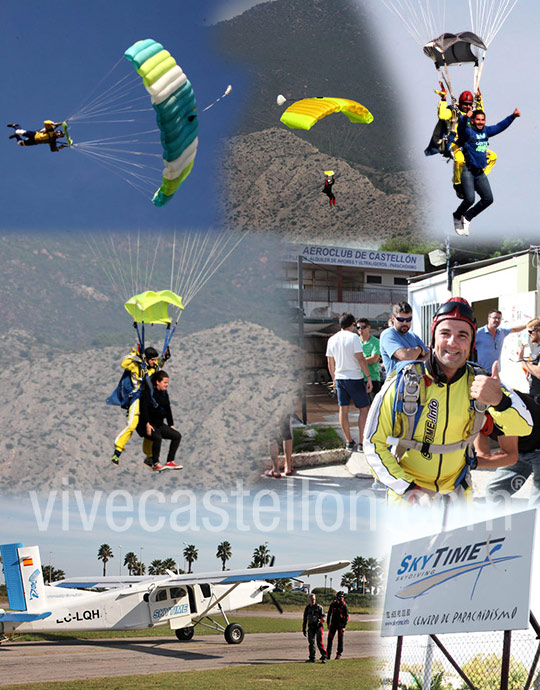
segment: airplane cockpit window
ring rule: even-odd
[[[155,601],[162,601],[167,599],[167,588],[162,588],[164,589],[160,589],[156,592]]]
[[[204,598],[209,598],[211,595],[211,589],[210,584],[206,583],[204,583],[200,585],[201,592]]]
[[[184,588],[180,587],[171,587],[170,592],[170,598],[173,599],[180,599],[186,596],[187,594],[186,590]]]

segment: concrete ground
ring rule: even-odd
[[[300,631],[296,633],[247,634],[241,645],[228,645],[220,634],[195,638],[189,642],[180,642],[170,637],[150,637],[98,640],[76,640],[56,642],[8,642],[0,645],[0,662],[2,669],[0,676],[0,687],[12,684],[43,683],[104,677],[223,668],[238,665],[255,664],[259,665],[290,662],[304,662],[308,655],[307,642]],[[346,631],[343,658],[360,658],[381,655],[385,647],[392,648],[393,641],[380,640],[379,631]],[[336,662],[331,660],[329,667]]]
[[[310,465],[303,457],[293,459],[296,474],[290,479],[299,479],[308,480],[319,488],[350,490],[380,489],[380,485],[375,484],[363,452],[356,451],[351,454],[344,453],[341,461],[324,464],[323,454]],[[339,424],[337,400],[329,395],[326,386],[314,384],[309,387],[307,398],[307,424],[322,423],[333,427],[343,439],[345,446],[345,439]],[[475,499],[479,502],[485,502],[486,487],[493,475],[494,470],[481,469],[472,471]],[[512,498],[512,507],[526,507],[531,492],[532,478],[529,478]],[[357,413],[351,411],[349,418],[353,438],[358,441]],[[265,485],[274,486],[281,481],[271,478],[264,478]],[[380,490],[381,497],[384,497],[384,490]]]

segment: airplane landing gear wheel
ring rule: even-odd
[[[239,644],[243,641],[244,637],[244,630],[239,624],[235,623],[230,623],[226,628],[224,633],[225,639],[228,644]]]
[[[194,628],[192,625],[191,627],[182,628],[174,630],[179,641],[188,641],[192,639],[194,635]]]

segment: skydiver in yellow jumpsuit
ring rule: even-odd
[[[127,357],[122,360],[121,367],[130,372],[133,389],[132,401],[127,412],[127,423],[125,427],[115,439],[115,450],[111,460],[113,464],[118,465],[120,456],[131,437],[137,426],[139,421],[140,400],[141,386],[146,377],[150,377],[161,367],[163,363],[168,357],[168,352],[160,359],[157,351],[152,347],[147,347],[141,357],[138,348],[132,348]]]
[[[19,146],[32,146],[40,144],[48,144],[52,153],[68,146],[65,144],[57,145],[57,139],[64,137],[64,131],[56,131],[56,128],[62,125],[62,123],[57,123],[50,120],[45,120],[43,129],[37,131],[21,129],[19,124],[10,122],[7,126],[15,130],[14,134],[10,135],[9,139],[16,139]]]

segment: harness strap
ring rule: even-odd
[[[425,454],[430,453],[439,454],[450,453],[461,450],[467,450],[466,457],[466,468],[475,463],[475,455],[472,449],[474,441],[485,423],[485,415],[488,405],[473,400],[474,417],[471,431],[467,439],[449,444],[432,444],[413,440],[413,435],[424,406],[423,404],[419,404],[421,391],[420,387],[421,377],[414,363],[410,363],[402,369],[402,385],[397,385],[396,396],[396,410],[401,411],[406,416],[407,424],[406,430],[402,437],[388,436],[387,443],[395,448],[394,453],[399,461],[407,450],[415,450]],[[425,365],[420,362],[421,368]]]

